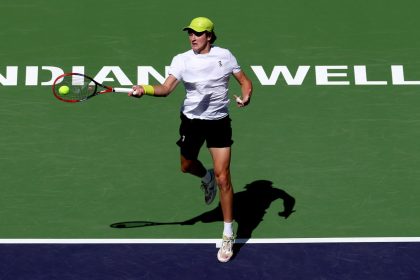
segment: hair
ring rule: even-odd
[[[216,41],[217,37],[214,31],[210,32],[207,32],[207,34],[211,35],[211,38],[210,43],[212,44]]]

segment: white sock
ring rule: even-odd
[[[233,235],[233,222],[224,222],[224,229],[223,234],[227,237],[232,237]]]
[[[209,184],[212,178],[212,177],[209,171],[208,170],[205,176],[201,178],[201,181],[206,184]]]

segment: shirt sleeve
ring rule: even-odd
[[[236,57],[230,52],[229,53],[229,64],[232,70],[232,73],[237,73],[241,71],[241,68],[237,61]]]
[[[181,56],[180,55],[176,55],[172,60],[171,64],[169,68],[168,74],[170,74],[174,76],[177,80],[182,80],[182,75],[184,68],[184,64]]]

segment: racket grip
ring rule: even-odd
[[[113,88],[113,91],[117,93],[128,93],[133,92],[133,89],[129,88]]]

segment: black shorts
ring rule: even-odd
[[[190,119],[181,113],[181,124],[179,130],[180,138],[177,143],[181,150],[181,155],[190,160],[197,159],[200,150],[205,141],[208,148],[218,148],[229,147],[233,144],[232,135],[231,120],[229,116],[223,118],[218,120],[210,120]]]

